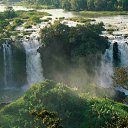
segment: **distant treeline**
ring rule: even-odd
[[[128,10],[128,0],[24,0],[30,3],[34,3],[46,5],[53,5],[54,7],[59,8],[59,7],[67,10],[77,10],[75,11],[83,10],[87,10],[102,11],[119,11],[117,10],[121,11],[120,10],[124,11]]]
[[[127,11],[128,9],[128,0],[3,0],[3,2],[26,2],[30,4],[37,4],[52,6],[56,8],[62,8],[66,10],[71,10],[78,11],[83,10],[100,11]]]

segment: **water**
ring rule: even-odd
[[[42,9],[37,11],[46,12],[52,15],[50,17],[54,20],[57,18],[63,17],[67,18],[71,18],[77,16],[72,12],[65,11],[62,9]],[[45,18],[49,17],[50,16],[46,16]]]
[[[105,24],[105,28],[108,28],[106,29],[110,28],[114,29],[112,28],[117,29],[112,33],[115,35],[123,35],[128,34],[128,15],[118,15],[116,16],[108,16],[95,18],[96,22],[103,22]]]
[[[3,54],[4,62],[3,60],[4,66],[4,86],[6,87],[13,83],[13,68],[12,64],[13,66],[12,61],[12,50],[11,45],[7,42],[2,44],[3,46]]]
[[[111,44],[109,49],[106,49],[105,53],[102,58],[100,71],[98,81],[98,85],[99,85],[106,88],[111,87],[112,83],[113,69],[113,44]]]
[[[24,38],[23,43],[26,53],[26,67],[27,77],[28,85],[34,84],[35,83],[40,82],[44,80],[43,73],[42,65],[41,64],[41,60],[40,53],[37,51],[40,45],[39,41],[38,40],[38,39],[31,37],[29,38],[31,39],[25,39]]]
[[[128,46],[127,41],[128,43],[128,38],[127,38],[123,36],[115,36],[114,40],[111,41],[110,48],[108,49],[106,49],[106,51],[104,55],[101,63],[102,63],[101,65],[99,78],[100,86],[105,87],[111,87],[113,83],[112,77],[114,73],[114,69],[116,66],[121,67],[128,67]],[[116,54],[117,58],[115,59],[119,59],[118,64],[118,65],[116,64],[115,66],[114,60],[115,62],[114,57],[115,54]],[[115,53],[114,52],[114,47],[116,41],[117,45],[117,49],[118,47],[117,52],[119,53]]]

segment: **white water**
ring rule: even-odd
[[[106,49],[105,54],[104,54],[101,62],[101,66],[100,71],[99,78],[98,82],[100,86],[107,88],[111,86],[112,84],[113,69],[113,44],[111,44],[109,49]]]
[[[36,50],[39,48],[40,44],[38,40],[34,38],[31,37],[31,38],[27,40],[28,39],[24,39],[23,42],[24,47],[26,52],[26,67],[27,77],[28,85],[34,84],[35,83],[40,82],[44,80],[43,74],[43,70],[41,64],[41,60],[40,53]]]
[[[4,62],[3,60],[4,66],[4,86],[6,87],[10,84],[11,84],[13,80],[12,81],[13,76],[13,72],[12,61],[12,50],[11,45],[7,42],[2,44],[3,46],[3,54]]]
[[[109,49],[106,49],[106,51],[103,57],[103,58],[100,71],[100,86],[107,88],[107,87],[111,87],[113,83],[112,81],[112,77],[114,72],[113,57],[113,43],[116,42],[117,42],[118,46],[118,53],[119,51],[118,55],[120,59],[120,67],[128,67],[128,46],[127,41],[128,43],[128,38],[126,38],[123,36],[115,36],[115,39],[111,42],[110,47]],[[119,88],[116,89],[124,92],[125,92],[126,96],[128,94],[128,90],[126,90],[122,88],[117,87]]]
[[[118,46],[120,53],[121,62],[121,66],[126,67],[128,66],[128,45],[125,40],[119,40],[118,42]],[[128,38],[127,41],[128,43]]]

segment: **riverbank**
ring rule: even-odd
[[[87,17],[94,17],[92,18],[96,17],[107,16],[111,16],[124,15],[128,15],[128,11],[81,11],[77,13],[79,14],[78,15],[84,16]]]
[[[83,10],[85,11],[78,11],[80,12],[74,11],[72,11],[78,13],[78,15],[89,17],[93,17],[106,16],[111,16],[124,15],[128,15],[128,11],[89,11]],[[34,4],[26,2],[18,2],[14,4],[16,5],[14,6],[21,6],[29,8],[38,9],[59,9],[57,8],[53,5],[48,5]],[[70,12],[72,12],[71,9]]]

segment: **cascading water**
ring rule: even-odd
[[[106,51],[103,57],[101,64],[100,74],[99,77],[100,75],[99,83],[100,81],[100,86],[105,87],[111,87],[112,83],[112,78],[114,71],[114,67],[118,66],[123,67],[127,67],[128,65],[128,38],[126,38],[123,36],[115,36],[115,39],[111,41],[111,43],[109,49],[106,49]]]
[[[128,38],[125,38],[123,37],[117,40],[119,52],[120,52],[121,66],[123,67],[127,67],[128,65]]]
[[[41,67],[41,62],[40,53],[37,51],[40,45],[39,41],[38,40],[38,39],[31,37],[29,38],[31,39],[25,39],[24,38],[23,43],[26,53],[26,68],[28,84],[30,85],[35,83],[40,82],[44,79],[43,75],[42,71],[43,73],[42,65]]]
[[[113,44],[110,44],[110,48],[108,49],[106,49],[105,53],[102,58],[101,65],[100,74],[99,77],[100,75],[98,82],[99,85],[103,87],[110,87],[112,83],[112,79],[111,78],[113,74]]]
[[[7,42],[2,44],[3,46],[3,56],[4,62],[3,60],[4,64],[4,86],[6,87],[10,85],[11,83],[12,85],[13,79],[13,74],[12,59],[12,50],[11,45]]]

